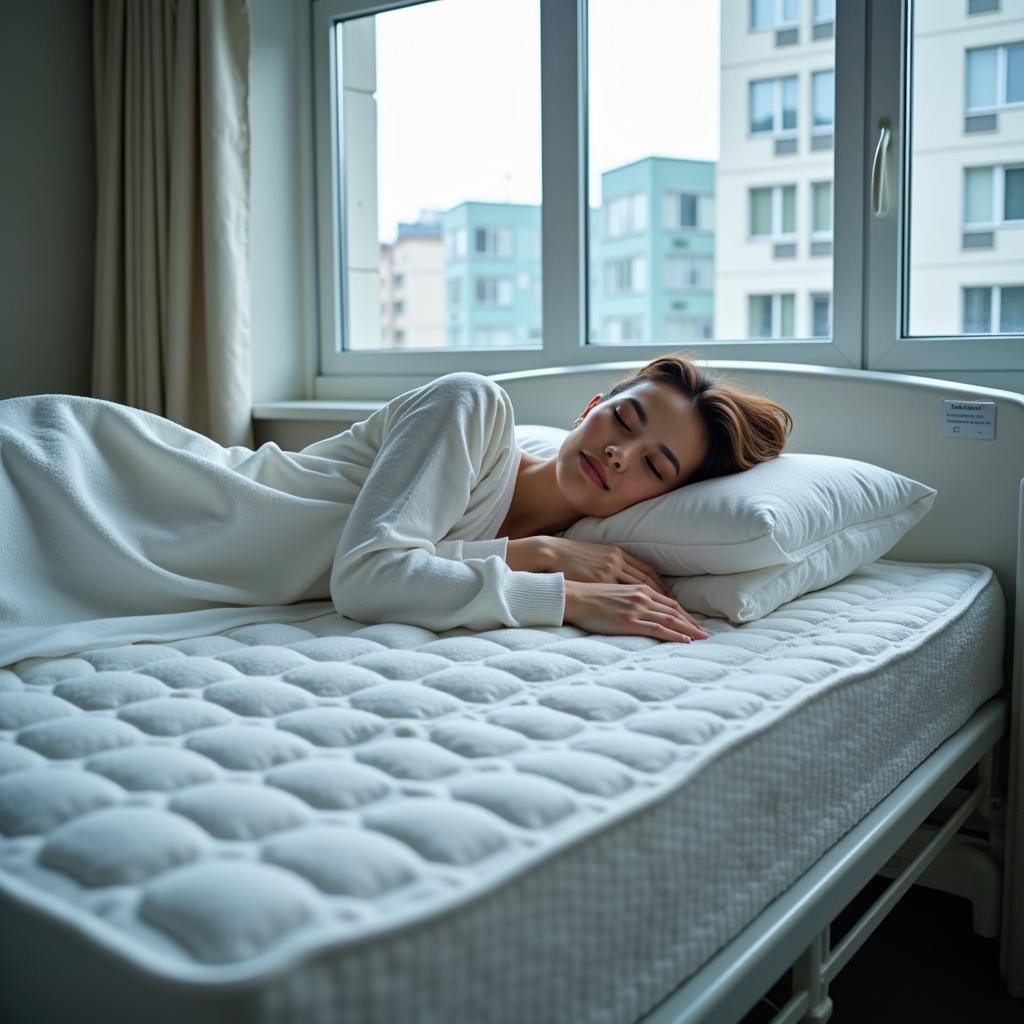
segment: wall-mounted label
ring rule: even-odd
[[[943,436],[980,439],[994,439],[996,407],[995,402],[981,401],[977,402],[956,400],[943,400],[941,431]]]

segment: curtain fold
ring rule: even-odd
[[[94,73],[99,194],[96,247],[96,286],[92,395],[161,414],[227,445],[252,445],[249,262],[250,212],[250,164],[249,99],[250,27],[247,0],[94,0]]]

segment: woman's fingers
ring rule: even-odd
[[[627,564],[640,573],[644,578],[643,582],[648,583],[655,591],[671,596],[671,592],[658,573],[653,567],[639,559],[623,551],[622,554]]]
[[[679,615],[690,625],[705,635],[707,635],[699,621],[683,609],[674,598],[666,598],[656,592],[652,598],[675,614]]]

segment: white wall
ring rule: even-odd
[[[0,5],[0,128],[3,149],[0,170],[0,398],[39,393],[89,394],[91,368],[96,194],[92,70],[92,5],[84,0],[4,0]]]

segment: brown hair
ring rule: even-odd
[[[674,354],[657,358],[613,386],[604,397],[609,398],[639,383],[654,381],[674,386],[691,399],[704,424],[708,442],[708,451],[703,461],[686,483],[732,474],[780,455],[793,424],[791,415],[778,403],[729,383],[708,377],[691,361],[682,355]]]

